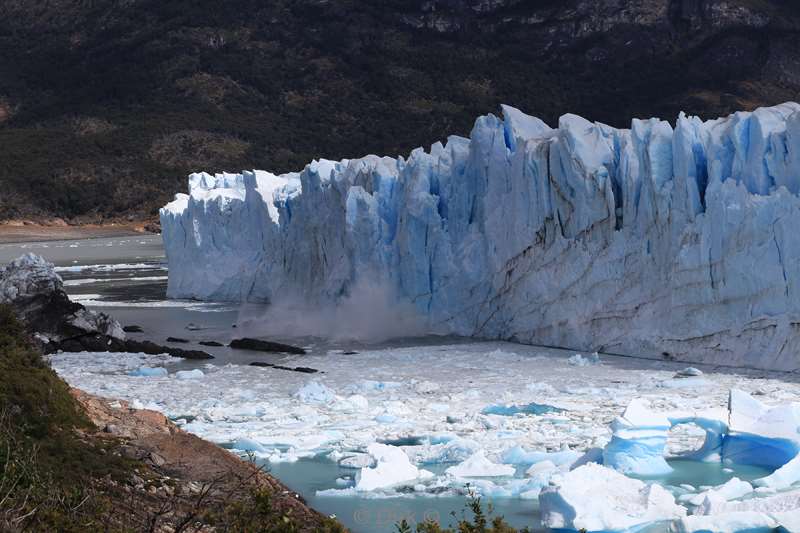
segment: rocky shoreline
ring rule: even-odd
[[[237,531],[255,524],[269,531],[273,521],[292,525],[292,531],[345,531],[339,523],[310,508],[300,496],[255,465],[211,443],[180,429],[163,415],[154,411],[134,409],[125,401],[103,398],[72,388],[69,393],[93,426],[77,430],[86,448],[111,455],[108,460],[115,463],[121,460],[132,468],[121,477],[106,476],[93,482],[92,490],[113,502],[119,516],[109,516],[105,525],[113,530],[125,530],[133,523],[135,531],[145,524],[150,531]],[[107,314],[94,312],[70,300],[52,264],[33,254],[27,254],[0,269],[0,307],[8,307],[24,326],[35,349],[44,354],[62,351],[127,352],[169,355],[191,359],[211,359],[211,354],[197,350],[188,350],[128,339],[120,323]],[[240,522],[242,513],[246,513],[248,522]],[[0,351],[0,363],[6,355]]]
[[[89,351],[116,352],[140,352],[148,354],[166,354],[186,359],[213,359],[212,355],[200,350],[190,350],[160,345],[150,341],[138,341],[127,338],[123,327],[111,316],[86,309],[83,305],[71,301],[64,289],[63,282],[56,272],[53,265],[35,254],[26,254],[0,269],[0,304],[10,305],[18,316],[26,325],[42,352],[48,354],[60,351],[72,352]]]
[[[139,507],[154,509],[166,505],[171,507],[170,513],[157,521],[155,531],[171,531],[171,517],[187,513],[185,507],[205,498],[204,508],[225,505],[238,499],[245,499],[254,491],[267,491],[274,511],[283,516],[291,516],[301,531],[319,531],[331,526],[332,520],[309,507],[301,496],[256,466],[213,444],[180,429],[163,415],[154,411],[133,409],[127,402],[101,398],[73,388],[71,393],[99,431],[91,434],[88,438],[111,442],[113,453],[142,464],[126,482],[115,482],[115,487],[139,501]]]
[[[6,244],[24,242],[41,242],[93,238],[122,237],[160,233],[160,227],[157,221],[149,220],[142,220],[102,223],[69,223],[59,218],[54,219],[20,220],[10,220],[0,221],[0,244]]]

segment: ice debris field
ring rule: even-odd
[[[320,494],[327,497],[402,498],[465,494],[467,484],[486,499],[514,499],[539,510],[543,527],[571,531],[670,531],[800,531],[800,386],[783,375],[751,371],[717,373],[713,367],[690,368],[674,363],[561,352],[505,343],[467,343],[308,355],[289,359],[321,370],[313,376],[239,365],[206,366],[189,370],[176,358],[135,354],[80,353],[52,355],[52,366],[72,385],[94,394],[133,401],[133,406],[161,411],[195,434],[241,453],[249,452],[274,464],[321,456],[350,469],[353,474],[331,482]],[[718,470],[717,482],[702,476],[691,482],[672,472],[675,456]]]
[[[565,114],[555,128],[514,108],[502,106],[502,118],[490,115],[478,118],[469,138],[456,137],[398,158],[372,156],[340,161],[315,160],[301,172],[278,176],[265,171],[189,176],[189,190],[160,211],[169,270],[169,296],[209,300],[305,303],[314,307],[367,297],[378,289],[386,292],[393,307],[405,304],[429,331],[598,351],[788,370],[800,369],[800,198],[800,104],[790,103],[707,121],[681,114],[674,125],[660,119],[634,120],[630,129],[618,129]]]

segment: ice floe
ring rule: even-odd
[[[628,477],[607,467],[590,463],[565,474],[553,478],[550,486],[542,490],[539,496],[543,525],[550,528],[576,531],[583,530],[592,532],[609,531],[634,531],[659,522],[669,522],[686,516],[686,508],[677,504],[672,494],[658,484],[648,484]]]
[[[480,450],[459,464],[458,465],[447,468],[446,473],[458,477],[494,477],[513,476],[517,470],[514,467],[502,464],[498,464],[491,461],[485,456],[485,452]]]
[[[363,467],[357,475],[355,489],[359,491],[366,491],[395,486],[402,483],[408,483],[433,477],[432,473],[426,470],[420,469],[413,465],[403,450],[397,447],[376,443],[367,446],[367,452],[376,463],[374,467],[368,466]]]
[[[202,379],[176,380],[178,372],[193,372],[179,359],[138,354],[56,354],[51,359],[52,366],[71,384],[93,393],[132,401],[134,405],[162,411],[190,431],[220,444],[277,463],[320,455],[358,472],[354,479],[342,484],[331,481],[326,496],[463,494],[467,487],[486,498],[540,499],[553,527],[635,527],[671,516],[673,527],[695,532],[711,524],[711,532],[748,522],[732,513],[755,513],[763,523],[784,523],[798,504],[794,465],[800,420],[796,417],[800,386],[777,375],[719,373],[704,369],[701,377],[709,382],[700,396],[692,389],[658,387],[684,367],[673,363],[634,361],[607,356],[602,365],[574,366],[562,355],[530,347],[509,348],[496,342],[363,350],[357,354],[329,356],[311,354],[286,360],[314,366],[325,374],[311,381],[303,375],[236,365],[202,367]],[[661,487],[657,481],[630,476],[669,470],[671,443],[675,441],[686,459],[715,463],[730,471],[718,487],[701,482]],[[546,413],[484,414],[487,406],[523,406],[546,403],[560,410]],[[760,465],[769,476],[734,480],[740,463]],[[143,367],[162,368],[169,373],[145,378],[128,374]],[[583,484],[596,490],[597,505],[580,501]],[[569,509],[580,510],[581,522],[569,518]],[[679,430],[687,426],[697,429],[690,434]],[[757,391],[766,402],[752,398]],[[579,478],[589,471],[593,480]],[[603,515],[605,508],[619,511]]]

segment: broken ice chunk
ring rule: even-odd
[[[367,452],[375,461],[375,467],[363,467],[356,477],[355,490],[360,491],[368,491],[395,486],[400,484],[433,477],[431,472],[419,469],[411,463],[408,457],[401,448],[378,443],[368,445]]]
[[[167,369],[160,367],[151,367],[143,366],[131,371],[127,374],[131,376],[146,377],[163,377],[168,375]]]
[[[688,377],[695,377],[703,375],[703,372],[696,368],[692,367],[688,367],[677,372],[676,371],[675,378]]]
[[[183,371],[179,371],[174,374],[175,378],[179,380],[186,380],[199,379],[204,377],[204,372],[198,369],[192,369],[194,370]]]
[[[576,354],[572,356],[568,359],[568,364],[575,366],[583,367],[598,364],[600,363],[599,353],[595,352],[588,356],[584,356],[581,354]]]
[[[494,463],[486,458],[484,450],[480,450],[458,465],[450,467],[445,472],[457,477],[496,477],[513,476],[515,473],[515,468],[508,465]]]
[[[334,392],[326,386],[316,381],[310,381],[300,388],[294,395],[294,397],[305,403],[329,403],[333,401],[335,397]]]
[[[661,486],[629,478],[611,469],[591,463],[580,467],[566,474],[554,476],[551,480],[551,485],[543,489],[539,497],[543,526],[555,529],[598,531],[614,531],[643,530],[649,525],[686,517],[686,508],[676,504],[672,495]]]

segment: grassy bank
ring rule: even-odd
[[[70,394],[68,386],[60,380],[28,343],[24,329],[7,307],[0,307],[0,501],[0,530],[82,531],[102,528],[102,517],[110,505],[110,495],[104,496],[96,493],[94,480],[106,477],[120,479],[126,475],[132,466],[121,457],[108,453],[107,449],[90,442],[84,436],[91,428],[91,424]]]

